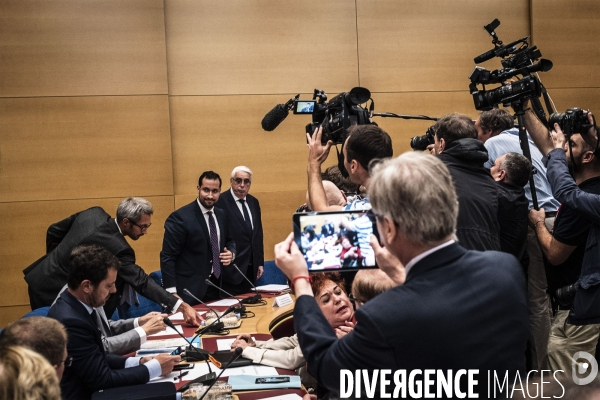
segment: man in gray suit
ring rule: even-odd
[[[32,309],[51,305],[61,289],[67,282],[69,259],[72,249],[83,244],[95,244],[106,248],[119,259],[121,264],[116,283],[116,293],[110,297],[104,306],[105,314],[111,316],[118,307],[127,307],[137,302],[136,292],[163,306],[170,312],[183,311],[186,323],[199,326],[200,319],[196,311],[186,303],[169,293],[151,279],[135,262],[135,253],[125,238],[125,235],[135,241],[145,234],[151,225],[152,206],[146,199],[130,197],[122,201],[117,208],[117,215],[114,219],[100,207],[94,207],[77,213],[50,226],[47,233],[46,244],[47,254],[23,271],[27,282]]]

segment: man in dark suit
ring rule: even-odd
[[[258,200],[248,193],[252,182],[252,171],[244,166],[238,166],[233,169],[230,180],[230,190],[222,192],[215,206],[223,209],[227,215],[229,224],[228,229],[236,243],[236,257],[235,264],[244,275],[253,283],[263,274],[264,257],[263,234],[260,205]],[[247,280],[234,268],[228,268],[224,270],[222,285],[226,291],[235,295],[249,292],[251,287]]]
[[[225,272],[235,257],[236,245],[229,233],[227,216],[224,211],[214,206],[219,198],[221,186],[221,177],[213,171],[207,171],[201,174],[198,183],[198,198],[191,203],[173,212],[167,219],[165,223],[165,231],[162,250],[160,256],[163,284],[170,292],[175,292],[190,304],[197,304],[197,301],[184,293],[182,289],[187,289],[195,296],[204,302],[221,298],[221,292],[212,286],[206,285],[205,280],[209,279],[214,284],[220,287]]]
[[[27,282],[32,309],[51,305],[67,281],[69,259],[71,252],[76,246],[84,244],[96,244],[106,248],[121,261],[121,267],[116,284],[116,294],[107,301],[104,307],[107,316],[111,316],[118,307],[126,307],[137,302],[135,292],[138,292],[151,300],[167,306],[169,312],[182,311],[188,324],[199,325],[200,320],[195,310],[190,306],[166,291],[152,280],[135,262],[135,253],[124,236],[137,240],[146,233],[151,224],[151,217],[153,213],[152,205],[146,199],[129,197],[118,205],[116,220],[99,207],[94,207],[77,213],[63,220],[51,225],[48,229],[46,241],[47,254],[23,271]]]
[[[407,378],[412,371],[422,371],[417,377],[423,388],[431,382],[430,392],[436,393],[436,377],[424,378],[425,370],[456,373],[463,368],[480,370],[474,379],[479,382],[472,390],[487,398],[488,371],[495,371],[502,381],[508,373],[508,381],[513,382],[516,374],[525,372],[525,351],[529,333],[524,274],[515,256],[495,251],[480,252],[466,250],[454,241],[458,204],[451,176],[447,168],[438,158],[413,152],[383,161],[373,169],[368,190],[382,247],[373,236],[371,241],[380,267],[398,285],[374,298],[356,312],[356,324],[352,332],[338,340],[321,312],[311,290],[306,263],[292,236],[275,247],[276,263],[292,281],[297,299],[294,314],[294,322],[300,345],[308,364],[309,372],[330,390],[340,391],[340,370],[368,370],[371,377],[374,370],[390,370],[391,389],[395,386],[391,377],[396,371],[404,370]],[[460,390],[464,389],[466,379],[462,379]],[[454,390],[448,397],[459,397]],[[375,386],[379,394],[379,380]]]
[[[84,245],[75,248],[70,257],[68,279],[68,289],[63,292],[49,311],[48,317],[56,319],[66,327],[68,333],[67,352],[73,358],[72,365],[65,369],[61,384],[62,398],[76,400],[89,399],[94,391],[105,389],[146,383],[153,378],[170,373],[175,365],[182,359],[178,356],[164,354],[154,357],[125,357],[105,353],[103,346],[100,331],[98,327],[94,308],[102,306],[116,291],[117,274],[120,267],[120,261],[106,249],[96,245]]]

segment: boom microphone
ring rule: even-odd
[[[276,105],[273,109],[266,114],[261,123],[262,127],[265,131],[272,131],[288,116],[289,112],[292,108],[294,103],[294,97],[285,104],[280,104]],[[300,97],[297,94],[296,98]]]

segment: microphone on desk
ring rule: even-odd
[[[234,296],[223,289],[216,285],[208,279],[205,279],[205,283],[209,285],[214,287],[220,291],[226,294],[230,297],[238,301],[240,305],[238,306],[232,306],[229,308],[234,307],[234,312],[241,314],[244,314],[246,311],[246,309],[242,302],[238,299],[234,297]]]
[[[256,304],[261,302],[262,298],[262,296],[258,292],[255,286],[237,266],[234,262],[232,265],[244,278],[251,285],[255,292],[256,293],[252,296],[242,299],[241,302],[243,304]]]
[[[200,398],[199,400],[203,400],[204,398],[207,394],[224,372],[230,365],[240,357],[243,351],[242,347],[237,347],[233,353],[233,355],[228,362],[224,367],[216,378],[214,382],[212,382],[206,391]]]
[[[217,312],[217,311],[191,293],[186,287],[183,290],[184,293],[208,308],[210,311],[214,313],[217,319],[215,322],[219,322],[216,324],[212,324],[202,329],[200,334],[211,332],[217,333],[224,329],[224,325],[221,320],[221,318]],[[228,309],[222,316],[234,310]]]
[[[163,318],[164,323],[171,328],[189,344],[189,349],[193,350],[201,357],[193,357],[194,360],[205,361],[208,365],[209,373],[201,376],[193,381],[195,383],[207,383],[212,381],[212,383],[217,380],[216,373],[212,371],[209,360],[205,355],[210,353],[207,350],[199,349],[193,346],[193,340],[195,340],[195,336],[191,342],[182,334],[177,330],[172,322],[168,317]],[[186,350],[186,358],[193,358],[189,356]]]

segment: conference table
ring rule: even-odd
[[[273,307],[274,299],[277,295],[261,293],[262,297],[266,304],[245,304],[246,311],[255,313],[254,317],[242,318],[240,327],[236,328],[230,328],[230,334],[226,336],[210,334],[202,335],[202,348],[212,352],[217,350],[217,339],[222,339],[233,338],[242,333],[246,333],[250,334],[258,340],[267,340],[271,338],[269,331],[269,326],[272,320],[284,313],[287,313],[293,309],[294,303],[281,307]],[[266,390],[246,392],[235,392],[234,394],[241,400],[253,400],[295,393],[302,397],[306,392],[302,389],[275,389],[273,390]],[[181,321],[172,321],[176,325],[181,325],[184,335],[189,338],[193,336],[197,328],[186,324]],[[295,375],[295,371],[278,368],[275,368],[280,375]],[[199,311],[210,311],[205,305],[198,305],[193,307]],[[221,312],[226,310],[228,306],[210,306],[215,310]],[[178,335],[161,336],[155,339],[165,339],[178,338]],[[176,387],[178,388],[189,382],[175,382]],[[240,300],[251,295],[251,294],[236,296]],[[219,378],[225,380],[228,378]]]

